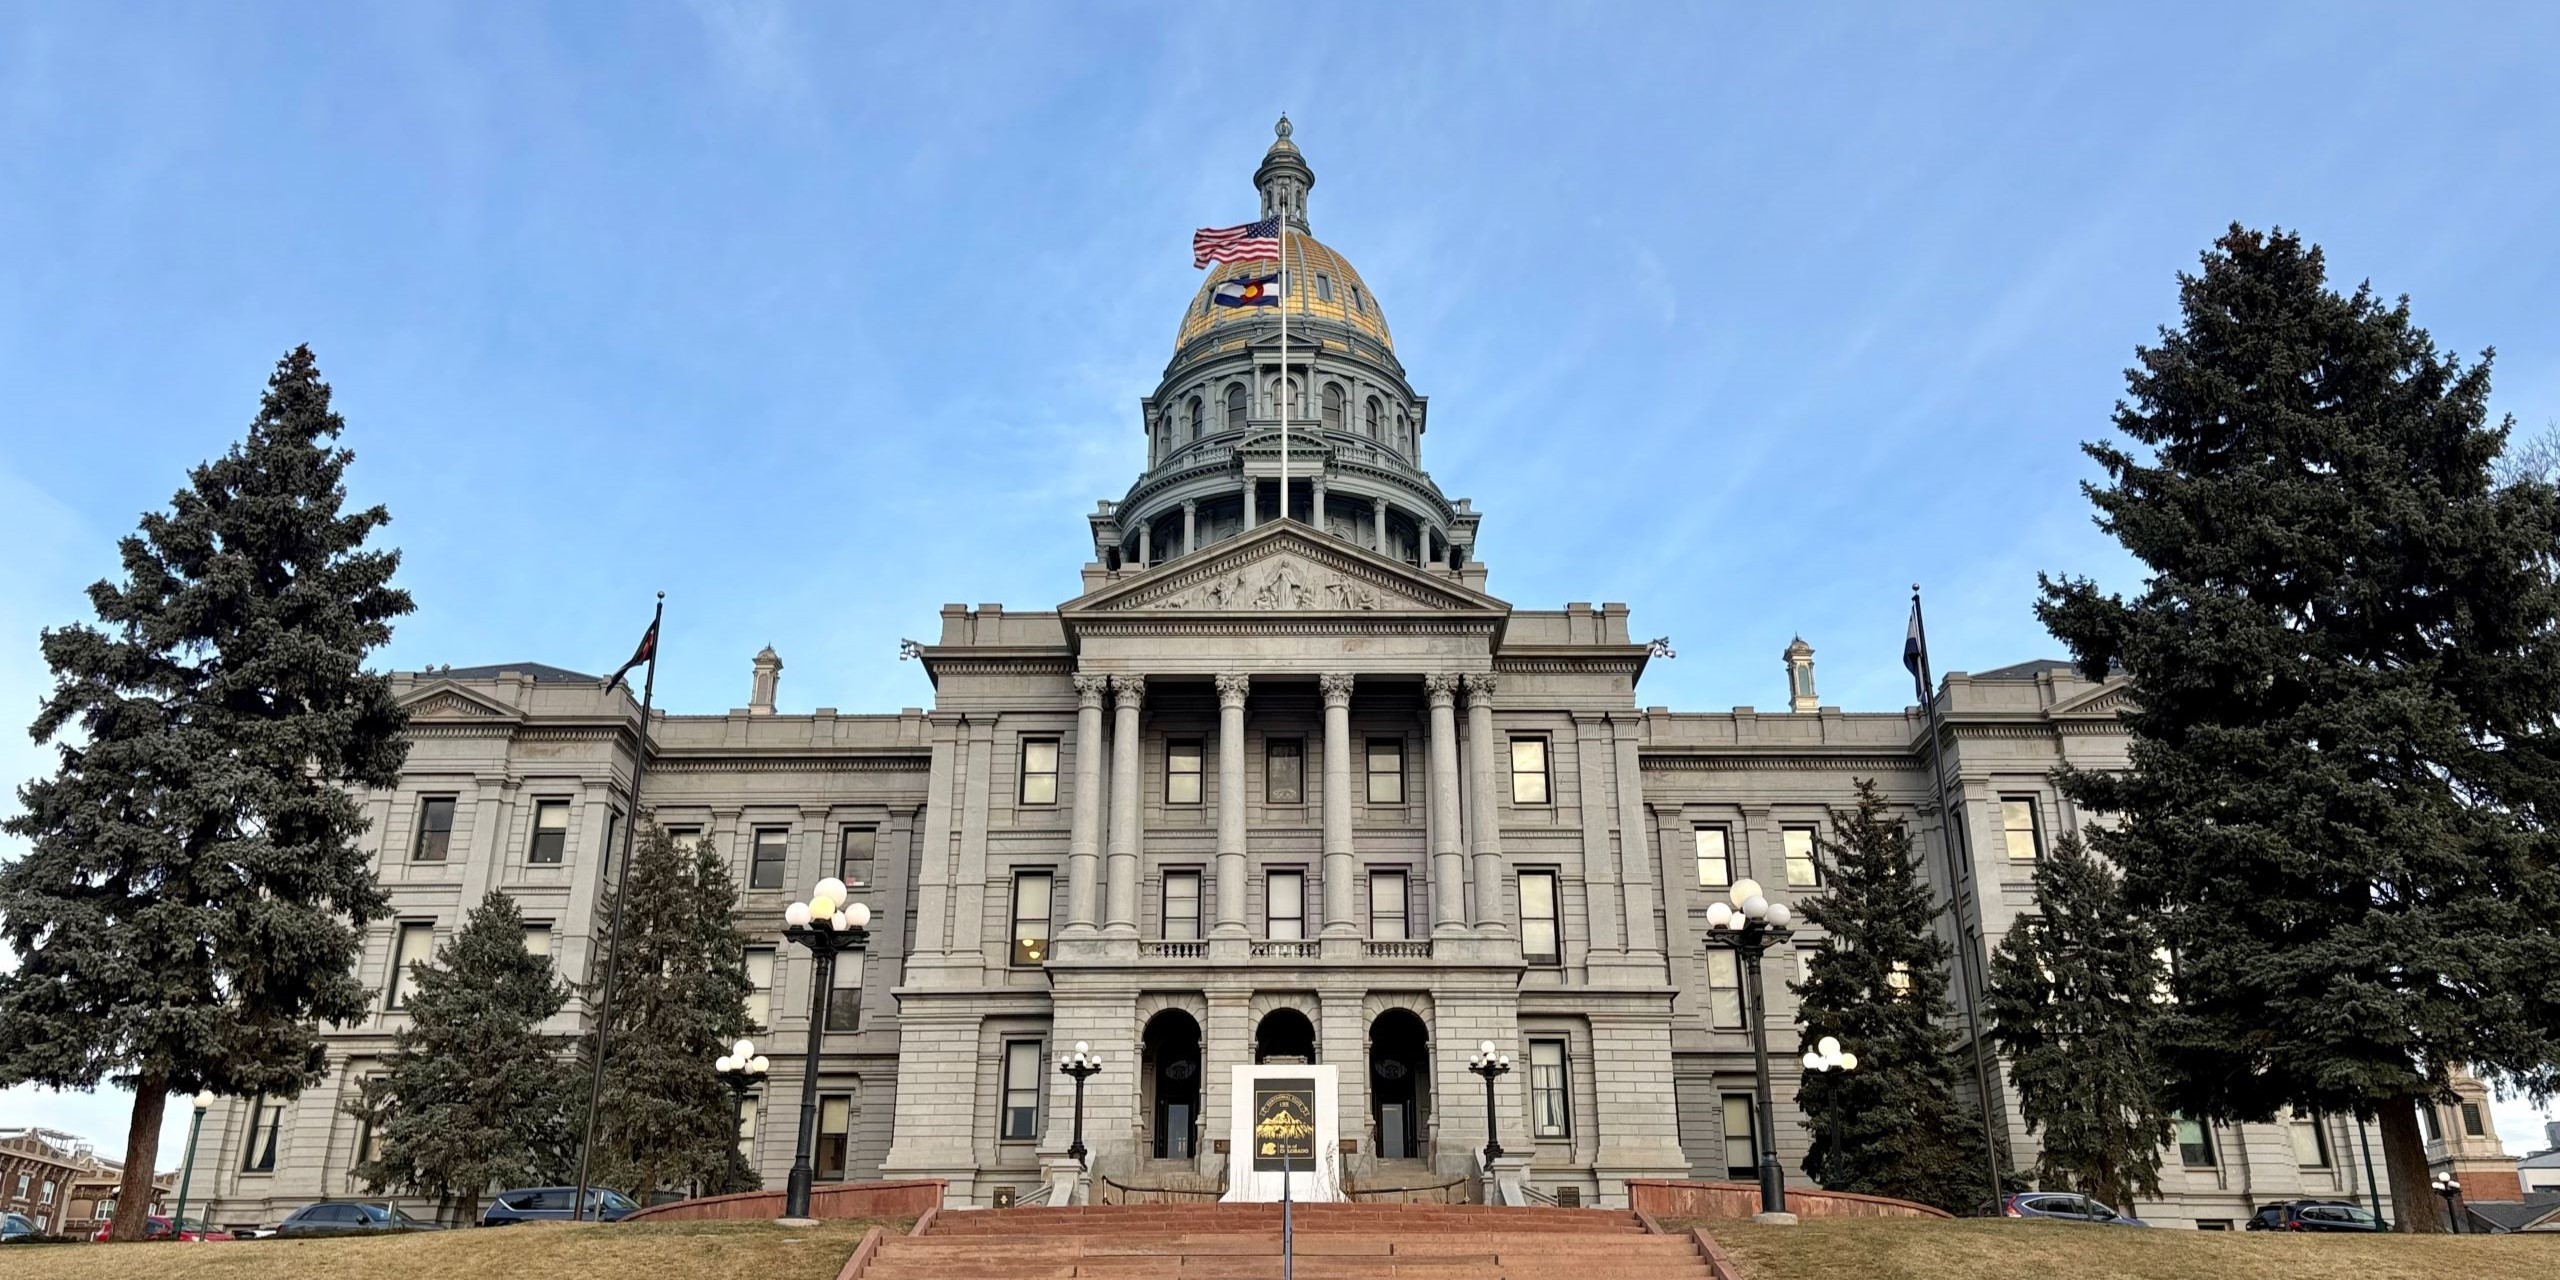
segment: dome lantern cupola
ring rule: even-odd
[[[1308,232],[1307,197],[1314,180],[1312,170],[1291,139],[1292,126],[1284,113],[1275,125],[1275,139],[1253,177],[1262,197],[1261,212],[1263,218],[1282,217],[1293,231],[1304,235]]]

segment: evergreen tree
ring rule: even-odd
[[[370,1078],[347,1110],[368,1121],[380,1143],[379,1155],[355,1170],[373,1188],[431,1195],[472,1221],[481,1195],[493,1189],[556,1182],[567,1176],[576,1137],[572,1126],[576,1080],[564,1037],[545,1034],[540,1026],[562,1009],[568,994],[549,958],[526,950],[523,919],[512,898],[492,890],[431,964],[415,964],[416,988],[406,1003],[410,1024],[398,1031],[383,1074]]]
[[[749,1030],[744,1003],[752,988],[745,969],[745,939],[732,920],[739,895],[733,877],[708,840],[685,849],[652,822],[640,832],[629,876],[604,1090],[599,1101],[593,1177],[643,1203],[654,1190],[689,1186],[706,1195],[755,1188],[759,1181],[738,1151],[734,1098],[714,1070],[714,1061]],[[579,1081],[592,1078],[594,1040],[585,1040]],[[610,892],[598,918],[610,918]]]
[[[1822,893],[1799,904],[1803,918],[1826,932],[1796,991],[1806,1052],[1831,1035],[1861,1059],[1855,1070],[1805,1071],[1797,1099],[1815,1139],[1803,1169],[1826,1188],[1914,1200],[1961,1212],[1982,1200],[1982,1161],[1979,1113],[1960,1100],[1946,974],[1953,952],[1933,926],[1937,912],[1930,887],[1917,875],[1910,833],[1886,815],[1886,803],[1871,778],[1857,782],[1857,807],[1833,813],[1837,838],[1820,843],[1826,880]]]
[[[2197,1118],[2266,1121],[2288,1106],[2377,1116],[2403,1229],[2443,1229],[2441,1204],[2430,1192],[2415,1110],[2463,1063],[2544,1097],[2560,1082],[2560,851],[2560,740],[2560,593],[2554,582],[2560,503],[2547,477],[2494,474],[2511,425],[2488,421],[2489,367],[2441,355],[2406,305],[2328,288],[2322,254],[2293,235],[2233,227],[2181,283],[2182,324],[2142,351],[2113,419],[2130,444],[2088,444],[2109,482],[2087,487],[2101,524],[2147,567],[2142,591],[2127,600],[2079,578],[2047,579],[2039,614],[2093,679],[2120,667],[2135,683],[2127,771],[2065,774],[2065,788],[2085,807],[2124,819],[2090,838],[2123,873],[2132,909],[2158,920],[2175,953],[2175,1000],[2160,1029],[2176,1107]]]
[[[0,1082],[87,1089],[108,1078],[135,1092],[117,1203],[148,1204],[164,1107],[171,1092],[290,1096],[323,1072],[320,1022],[352,1022],[369,1012],[368,992],[353,977],[364,925],[387,912],[358,839],[367,822],[349,788],[393,786],[407,747],[388,678],[362,666],[412,604],[391,582],[399,555],[364,544],[389,518],[380,506],[348,513],[343,478],[352,455],[332,444],[343,428],[308,348],[297,348],[279,363],[246,438],[220,459],[196,466],[166,512],[149,513],[120,545],[124,582],[94,584],[88,595],[101,626],[77,623],[42,633],[42,651],[56,681],[31,727],[36,741],[57,741],[57,772],[20,788],[23,811],[4,824],[31,846],[0,869],[0,929],[19,966],[0,978]],[[143,1215],[117,1215],[115,1238],[139,1238]]]
[[[2031,1132],[2042,1131],[2037,1184],[2069,1187],[2130,1213],[2135,1195],[2157,1197],[2162,1150],[2174,1135],[2153,1037],[2166,973],[2150,930],[2126,907],[2117,874],[2090,854],[2078,833],[2067,833],[2035,868],[2037,910],[2011,927],[1994,957],[1986,1003],[1992,1040],[2006,1057],[2020,1113]]]

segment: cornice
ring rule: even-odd
[[[1648,751],[1639,754],[1640,769],[1647,772],[1798,771],[1817,770],[1880,772],[1923,767],[1914,756],[1880,756],[1868,753],[1808,754],[1797,751],[1784,754],[1733,753],[1729,754],[1660,754]]]
[[[850,756],[813,754],[757,756],[731,756],[659,755],[652,758],[652,772],[692,774],[717,773],[821,772],[826,773],[923,773],[930,770],[930,752]]]

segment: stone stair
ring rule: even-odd
[[[892,1237],[881,1248],[859,1280],[1140,1280],[1282,1280],[1281,1213],[1277,1204],[1205,1204],[946,1211],[935,1216],[924,1237]],[[1707,1280],[1708,1266],[1687,1235],[1649,1235],[1634,1214],[1622,1211],[1432,1205],[1322,1203],[1296,1206],[1294,1276],[1309,1280]]]

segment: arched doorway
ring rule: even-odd
[[[1381,1160],[1418,1159],[1428,1126],[1430,1060],[1427,1029],[1419,1016],[1407,1009],[1397,1008],[1383,1011],[1371,1024],[1369,1060],[1372,1110],[1377,1155]]]
[[[1200,1024],[1188,1013],[1174,1008],[1158,1012],[1146,1025],[1142,1039],[1142,1084],[1149,1121],[1150,1155],[1158,1159],[1190,1160],[1196,1152],[1202,1061]]]
[[[1274,1063],[1287,1064],[1312,1063],[1317,1060],[1314,1028],[1308,1018],[1296,1009],[1280,1008],[1267,1013],[1257,1026],[1255,1038],[1255,1059],[1257,1063]]]

